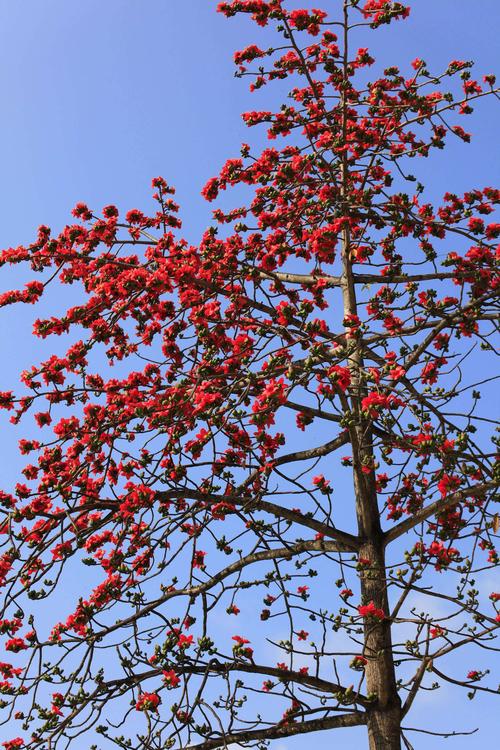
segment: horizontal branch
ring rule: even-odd
[[[291,682],[306,686],[331,695],[338,693],[346,693],[347,689],[343,686],[315,676],[281,668],[262,665],[251,662],[236,661],[230,662],[221,662],[216,659],[212,659],[207,663],[187,663],[173,664],[173,668],[177,675],[204,675],[208,673],[225,674],[232,672],[244,672],[250,674],[258,674],[273,677],[283,683]],[[133,686],[164,673],[162,669],[152,669],[145,672],[109,681],[101,684],[103,690],[114,689],[123,685]],[[350,692],[351,702],[374,707],[374,701],[369,700],[361,694]]]
[[[499,483],[490,481],[457,491],[444,498],[437,500],[419,511],[412,516],[385,532],[384,537],[384,543],[387,545],[412,529],[432,516],[445,510],[449,507],[460,502],[468,497],[481,495],[497,487]]]
[[[167,591],[164,595],[153,601],[129,617],[116,621],[113,625],[103,628],[100,632],[93,634],[92,638],[97,640],[118,629],[134,623],[138,620],[152,612],[159,606],[171,599],[183,596],[192,599],[208,591],[223,581],[231,575],[240,571],[252,564],[273,560],[290,560],[295,556],[307,552],[344,552],[344,548],[335,541],[320,539],[318,540],[306,540],[297,542],[289,547],[277,548],[251,553],[232,563],[212,576],[206,581],[200,584],[180,589],[174,589]]]
[[[465,306],[456,313],[445,318],[443,326],[443,318],[430,320],[403,328],[391,334],[387,333],[377,333],[365,338],[363,343],[370,345],[396,338],[403,339],[412,335],[420,333],[424,330],[434,329],[432,339],[436,333],[445,328],[449,328],[455,323],[459,323],[464,314],[472,308],[469,306]],[[474,321],[491,321],[496,322],[500,320],[500,314],[496,312],[474,313]],[[408,367],[405,361],[405,367]]]
[[[482,686],[470,681],[463,680],[459,680],[449,677],[439,670],[432,664],[430,668],[432,672],[433,672],[440,678],[451,684],[471,690],[484,692],[489,693],[494,695],[498,695],[498,689],[493,689]]]
[[[185,750],[209,750],[220,747],[225,747],[231,743],[238,743],[260,740],[267,740],[293,736],[321,730],[359,726],[367,723],[367,715],[358,711],[329,717],[296,723],[291,722],[280,724],[264,729],[234,732],[210,739],[198,744],[185,746]]]
[[[453,278],[457,276],[457,272],[436,272],[434,273],[410,274],[401,274],[385,276],[378,274],[354,274],[354,282],[359,284],[362,283],[368,284],[373,283],[381,283],[385,285],[393,283],[408,283],[422,281],[429,281],[449,279]]]
[[[275,504],[265,500],[256,500],[250,507],[268,512],[273,515],[310,528],[328,537],[336,540],[339,547],[339,551],[357,551],[360,544],[358,537],[336,528],[330,525]]]
[[[159,492],[158,497],[164,501],[182,497],[207,502],[225,502],[240,506],[247,510],[260,510],[268,513],[278,518],[284,519],[310,529],[338,542],[339,551],[356,551],[359,547],[359,540],[356,536],[336,528],[331,525],[259,497],[255,498],[232,494],[216,495],[189,489],[182,490],[170,490]]]
[[[381,274],[353,273],[354,284],[367,284],[376,283],[387,284],[442,280],[459,277],[460,273],[456,272],[440,272],[416,274],[401,274],[385,276]],[[341,287],[343,283],[343,277],[324,274],[303,274],[283,272],[271,272],[259,271],[260,278],[279,281],[285,283],[299,284],[305,286],[314,286],[320,281],[327,287]]]
[[[310,406],[298,404],[289,400],[287,400],[283,405],[286,407],[299,412],[303,412],[304,414],[313,416],[329,421],[340,422],[342,417],[339,415],[334,414],[329,412],[325,412],[321,409],[315,408]]]
[[[320,274],[316,275],[312,274],[300,274],[284,272],[270,272],[260,271],[259,276],[266,279],[279,281],[283,283],[287,283],[300,284],[306,286],[310,286],[316,284],[321,280],[323,282],[329,287],[342,286],[342,277],[338,276],[333,276]]]
[[[275,459],[274,465],[279,466],[289,463],[306,460],[313,458],[322,457],[332,452],[338,448],[348,443],[350,439],[348,431],[343,431],[342,433],[332,440],[318,447],[295,452],[281,456]]]

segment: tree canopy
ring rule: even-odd
[[[260,151],[247,143],[202,190],[208,202],[234,186],[244,205],[228,208],[225,197],[197,246],[183,240],[173,188],[161,177],[153,179],[153,210],[120,212],[111,204],[98,213],[79,202],[73,220],[58,235],[42,225],[33,244],[2,251],[1,265],[16,264],[37,275],[22,288],[1,294],[0,305],[43,302],[54,314],[34,322],[34,336],[54,339],[48,358],[22,374],[23,393],[1,392],[0,405],[15,423],[27,423],[20,449],[30,460],[14,489],[1,491],[2,642],[6,661],[0,663],[2,707],[12,735],[3,747],[56,750],[81,739],[96,748],[215,748],[265,746],[271,739],[365,724],[370,750],[411,748],[404,728],[418,693],[448,683],[470,695],[499,692],[481,655],[496,653],[500,594],[488,588],[486,573],[497,567],[496,445],[491,407],[479,398],[494,378],[492,337],[498,329],[497,224],[492,217],[500,192],[490,186],[430,201],[418,174],[420,162],[452,139],[471,140],[460,123],[482,96],[497,95],[494,75],[476,81],[468,61],[452,60],[445,71],[431,71],[423,58],[379,69],[368,48],[356,46],[380,26],[405,21],[409,7],[385,0],[343,0],[334,17],[319,9],[287,10],[283,0],[221,2],[217,9],[228,18],[243,13],[276,35],[273,47],[250,46],[234,54],[238,77],[251,79],[251,91],[284,80],[290,95],[272,111],[245,112],[247,126],[262,125],[270,142]],[[59,291],[69,284],[74,305],[60,313]]]

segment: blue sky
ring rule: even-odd
[[[254,41],[264,46],[266,34],[242,19],[227,20],[215,13],[216,0],[0,0],[0,94],[3,105],[0,120],[0,248],[29,242],[40,222],[57,229],[66,222],[75,203],[82,199],[95,209],[112,202],[124,208],[138,207],[148,210],[151,178],[160,174],[177,187],[186,237],[195,242],[210,218],[211,208],[201,198],[200,189],[227,158],[238,154],[240,143],[250,137],[238,114],[246,109],[259,108],[269,93],[251,96],[244,81],[233,78],[232,52]],[[420,55],[439,71],[453,58],[474,59],[481,74],[493,71],[498,58],[498,26],[500,14],[499,0],[414,0],[411,20],[372,35],[374,49],[386,59],[401,65]],[[461,190],[494,182],[500,163],[494,148],[498,119],[493,102],[482,102],[465,127],[476,135],[472,145],[439,154],[427,171],[434,191]],[[32,311],[3,311],[0,321],[0,349],[3,361],[0,390],[14,387],[18,372],[39,358],[27,339]],[[439,700],[443,710],[438,729],[468,729],[483,723],[482,744],[495,737],[494,702],[489,700],[460,706],[460,715],[448,700],[431,696],[430,700]],[[0,485],[13,482],[13,467],[19,466],[11,433],[3,428]],[[363,746],[362,734],[343,733],[338,740],[345,749]],[[444,741],[413,734],[415,748],[438,749]],[[276,750],[302,750],[310,738],[278,743]],[[291,1],[288,6],[318,5],[332,11],[340,0],[319,0],[313,3]],[[475,738],[458,738],[447,743],[455,750],[475,746]],[[326,747],[316,734],[314,741]]]

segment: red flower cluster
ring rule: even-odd
[[[366,605],[362,605],[358,606],[358,611],[360,615],[364,618],[382,621],[386,619],[386,615],[382,608],[377,608],[373,601],[371,601]]]
[[[381,392],[372,391],[369,395],[363,398],[361,404],[363,411],[371,418],[376,418],[383,409],[393,410],[404,406],[404,402],[398,397],[391,393],[387,394],[379,393]]]
[[[238,635],[231,637],[236,642],[233,648],[233,652],[234,656],[246,658],[251,660],[253,656],[253,649],[247,645],[251,642],[247,639]]]
[[[327,13],[323,11],[314,8],[310,11],[301,8],[290,12],[289,17],[290,25],[298,30],[304,30],[315,37],[319,34],[321,22],[327,17]]]
[[[144,693],[140,694],[135,706],[137,711],[150,711],[157,712],[160,702],[160,697],[155,693]]]

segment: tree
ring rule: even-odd
[[[251,196],[242,208],[214,210],[215,221],[195,248],[181,239],[173,191],[161,177],[153,180],[155,212],[149,217],[134,208],[121,221],[116,206],[106,206],[99,217],[81,202],[73,211],[76,221],[55,236],[43,225],[33,245],[2,251],[1,263],[29,266],[40,278],[1,296],[1,305],[48,300],[54,314],[33,324],[36,337],[61,336],[46,360],[21,375],[26,394],[0,393],[13,423],[35,416],[20,452],[32,456],[13,492],[2,491],[2,630],[8,660],[0,664],[5,722],[19,724],[19,735],[3,743],[4,747],[57,748],[75,739],[127,748],[263,746],[271,739],[366,724],[370,750],[411,747],[403,726],[419,691],[448,683],[469,693],[497,692],[479,655],[495,652],[500,594],[479,583],[498,564],[495,459],[491,414],[480,412],[480,385],[492,381],[490,337],[498,323],[494,241],[500,229],[490,218],[500,192],[489,187],[445,195],[439,206],[427,201],[423,185],[409,172],[451,137],[470,140],[455,118],[472,113],[472,101],[496,92],[494,76],[475,81],[468,62],[454,60],[440,76],[419,58],[407,72],[391,65],[370,83],[366,70],[375,63],[367,48],[354,49],[351,38],[408,16],[407,6],[384,0],[344,0],[339,18],[330,20],[322,10],[286,10],[280,0],[242,0],[218,5],[224,16],[248,13],[258,25],[274,27],[277,43],[265,51],[254,44],[234,54],[239,76],[252,78],[251,90],[290,78],[291,98],[276,111],[251,111],[243,116],[249,126],[265,123],[269,140],[287,139],[255,155],[248,144],[203,189],[209,202],[233,184]],[[73,284],[75,306],[57,314],[57,288]]]

